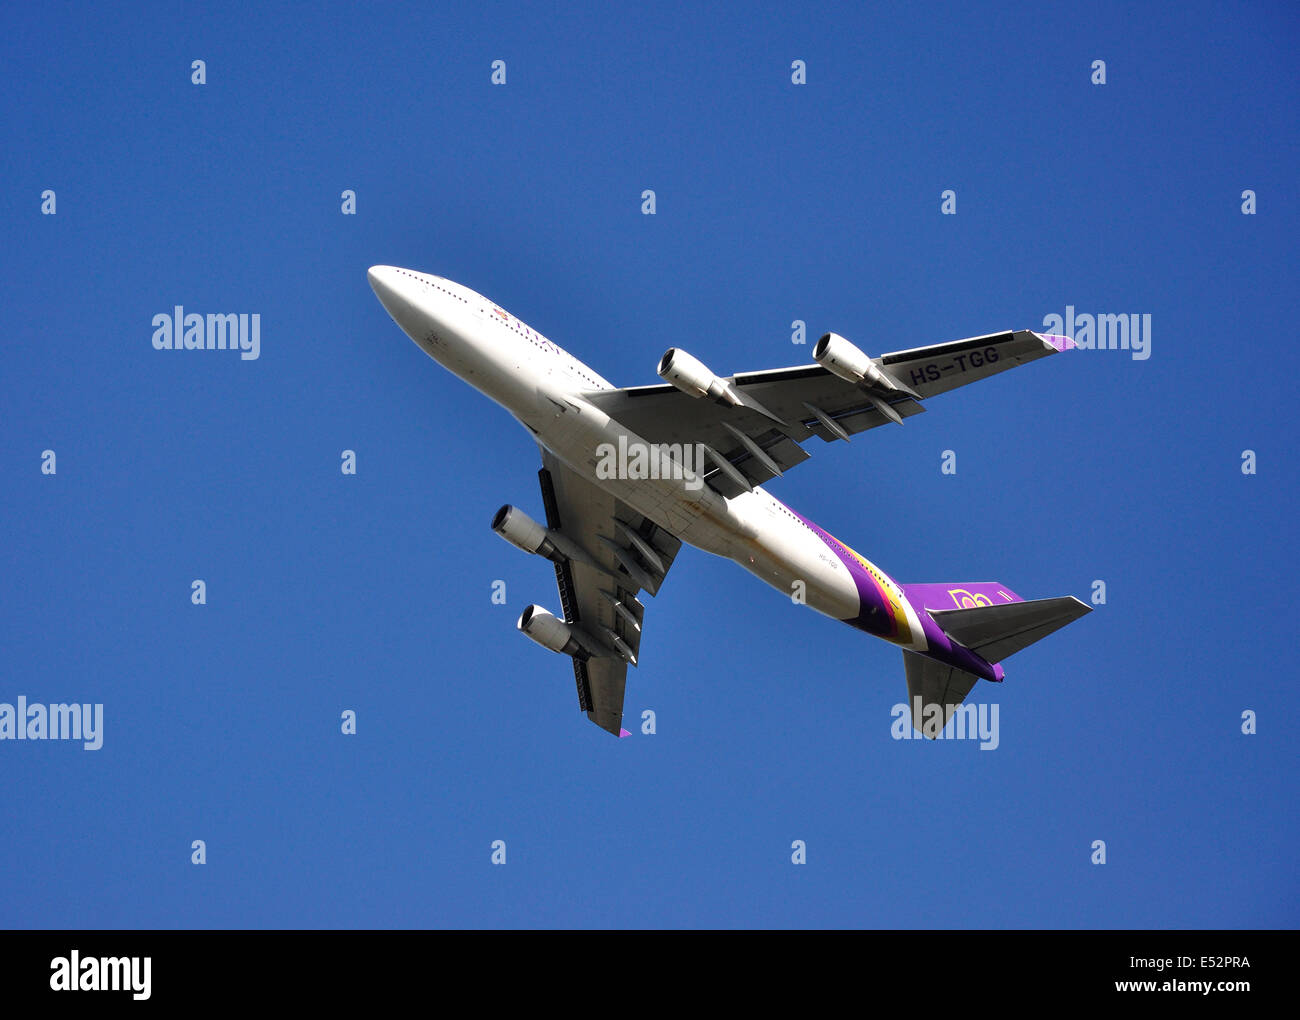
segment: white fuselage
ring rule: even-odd
[[[601,444],[646,445],[646,441],[592,404],[583,394],[616,388],[577,359],[475,291],[440,277],[387,266],[370,270],[371,283],[394,320],[428,355],[507,410],[562,462],[683,541],[715,555],[731,559],[788,597],[797,595],[812,608],[835,619],[852,621],[864,604],[852,573],[807,523],[760,486],[727,499],[686,470],[678,477],[597,477]],[[927,641],[912,607],[897,584],[876,567],[863,561],[880,587],[883,599],[896,602],[910,624],[894,643],[924,651]]]

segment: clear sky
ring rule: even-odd
[[[1293,4],[796,4],[687,8],[612,4],[6,6],[0,18],[0,202],[6,359],[0,375],[0,702],[103,704],[103,746],[0,740],[0,924],[7,927],[586,926],[1296,926],[1295,333],[1300,16]],[[680,345],[723,374],[811,362],[790,324],[840,332],[873,354],[1088,314],[1150,315],[1148,357],[1095,348],[1049,359],[930,401],[927,414],[830,446],[769,488],[903,582],[998,580],[1027,598],[1106,592],[1094,613],[1007,661],[1007,682],[971,694],[1000,711],[999,745],[891,739],[892,709],[907,693],[897,649],[800,608],[732,564],[686,548],[648,612],[639,668],[629,673],[625,740],[613,739],[579,714],[570,664],[518,635],[514,620],[530,601],[558,609],[552,569],[490,533],[491,513],[507,501],[541,517],[536,445],[506,414],[426,357],[393,325],[365,282],[375,262],[438,273],[478,289],[621,386],[651,383],[662,351]],[[261,356],[154,350],[152,318],[175,308],[260,315]]]

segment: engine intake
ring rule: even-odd
[[[568,624],[560,620],[540,605],[532,604],[524,609],[517,623],[517,628],[536,643],[552,651],[569,655],[582,660],[589,659],[589,653],[577,640]]]
[[[700,361],[686,352],[676,348],[670,348],[661,358],[656,372],[659,376],[680,390],[695,398],[708,398],[724,404],[737,405],[741,403],[728,382],[719,377]]]
[[[522,511],[506,503],[497,511],[492,520],[492,530],[516,547],[527,553],[540,555],[553,561],[558,561],[564,558],[552,538],[551,532]]]
[[[818,340],[813,349],[814,360],[837,377],[858,385],[873,385],[893,390],[898,388],[892,379],[885,374],[864,352],[840,335],[828,332]]]

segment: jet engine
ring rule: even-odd
[[[517,623],[517,628],[538,644],[552,651],[569,655],[584,660],[589,658],[589,653],[576,639],[571,628],[544,608],[533,603],[524,609]]]
[[[845,381],[859,385],[873,385],[891,389],[900,388],[864,352],[840,335],[828,332],[820,338],[813,348],[813,359],[824,368]]]
[[[491,524],[493,531],[526,553],[537,554],[553,561],[561,561],[564,557],[552,539],[551,532],[519,509],[508,504],[501,507],[495,514]]]
[[[670,348],[661,358],[657,370],[659,376],[680,390],[695,398],[705,397],[722,403],[736,405],[741,403],[734,393],[729,383],[716,375],[698,359],[677,348]]]

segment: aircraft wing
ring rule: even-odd
[[[742,400],[739,405],[695,398],[669,384],[586,393],[585,398],[650,443],[704,444],[709,450],[705,481],[728,498],[769,479],[810,457],[801,445],[814,436],[828,442],[919,413],[924,399],[1075,346],[1070,339],[1025,330],[999,333],[891,353],[870,360],[901,389],[882,385],[865,387],[846,381],[817,364],[737,375],[725,380]]]
[[[590,654],[586,659],[575,656],[573,662],[580,708],[601,728],[620,736],[627,666],[637,662],[644,609],[636,594],[643,588],[655,595],[680,548],[681,541],[578,474],[543,447],[543,467],[539,474],[548,528],[566,537],[582,556],[568,557],[554,565],[564,618]]]

